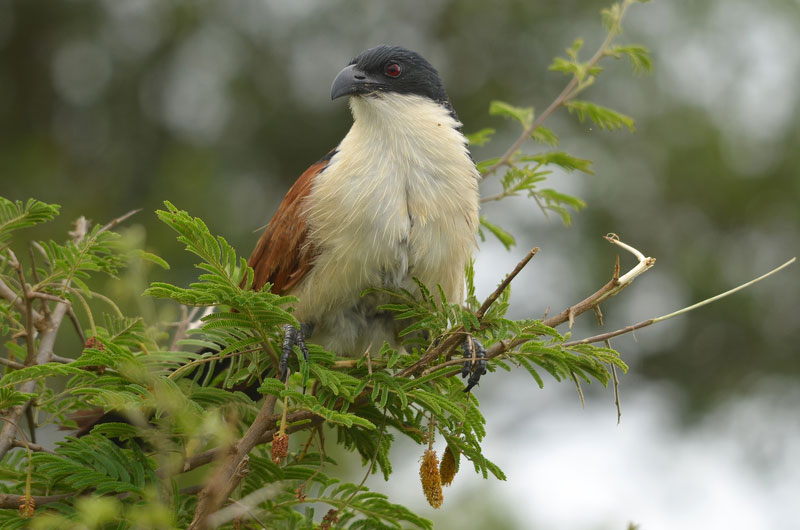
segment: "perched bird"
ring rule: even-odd
[[[285,378],[288,358],[295,344],[306,353],[306,338],[339,355],[358,356],[371,348],[380,348],[384,341],[399,348],[397,333],[400,327],[391,314],[378,308],[390,300],[383,294],[360,295],[367,288],[418,291],[413,276],[435,292],[440,284],[449,302],[463,301],[465,267],[476,245],[479,200],[478,189],[479,174],[471,157],[459,122],[436,70],[419,54],[401,47],[383,45],[364,51],[339,72],[331,86],[331,99],[348,96],[354,124],[338,146],[304,172],[288,192],[260,238],[248,262],[253,269],[255,290],[270,282],[272,292],[297,296],[295,314],[301,328],[287,327],[282,351],[281,368]],[[485,360],[465,365],[464,376],[470,375],[469,390],[485,371]],[[464,346],[482,353],[481,344],[473,339]]]

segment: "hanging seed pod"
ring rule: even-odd
[[[450,446],[448,445],[443,456],[439,469],[442,486],[449,486],[452,482],[457,471],[455,456]]]
[[[289,438],[288,434],[282,433],[276,433],[273,437],[271,452],[271,458],[274,464],[280,464],[286,457],[288,453],[288,444]]]
[[[424,453],[420,470],[420,477],[424,493],[430,505],[435,508],[439,508],[442,504],[443,500],[442,486],[439,468],[439,463],[435,450],[429,449]]]

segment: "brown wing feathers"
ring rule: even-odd
[[[288,192],[259,240],[248,261],[248,265],[254,269],[253,289],[261,289],[268,282],[272,284],[272,293],[284,294],[300,281],[311,268],[315,257],[315,250],[307,240],[307,230],[304,207],[304,199],[310,194],[315,177],[326,167],[336,150],[333,150],[325,157],[311,166],[301,175]]]

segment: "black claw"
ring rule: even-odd
[[[463,364],[461,375],[463,379],[469,377],[464,392],[468,392],[479,383],[481,376],[485,374],[487,370],[486,351],[481,342],[469,335],[465,340],[463,345],[464,353],[464,358],[468,360]]]
[[[281,380],[285,382],[288,378],[289,372],[288,362],[293,351],[293,346],[296,345],[300,348],[306,362],[309,360],[309,352],[305,342],[305,334],[310,335],[313,330],[313,325],[306,326],[304,323],[299,329],[291,325],[284,326],[284,339],[281,350],[281,355],[279,365],[281,376]]]

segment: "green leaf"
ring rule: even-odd
[[[476,166],[479,172],[483,174],[491,167],[497,163],[500,159],[499,157],[495,157],[489,159],[478,162]]]
[[[533,123],[534,113],[533,107],[516,107],[501,101],[495,100],[490,103],[489,114],[495,116],[500,116],[513,119],[519,122],[523,127],[527,128]]]
[[[19,392],[10,387],[0,387],[0,409],[6,409],[13,406],[22,405],[32,398],[36,396],[36,394],[30,394]]]
[[[644,46],[632,44],[634,45],[618,45],[609,47],[606,51],[607,55],[618,58],[624,55],[628,58],[635,73],[640,74],[652,71],[652,63],[649,50]]]
[[[553,146],[557,146],[559,142],[558,136],[551,130],[543,126],[539,126],[532,132],[531,137],[534,140],[540,143]]]
[[[509,233],[498,226],[489,222],[485,216],[480,216],[480,224],[492,233],[504,246],[509,251],[516,243],[514,237]]]
[[[21,201],[11,201],[0,196],[0,244],[5,243],[10,237],[11,233],[17,230],[33,226],[50,221],[58,215],[60,209],[60,205],[49,204],[33,199],[29,199],[24,203]]]
[[[556,57],[548,68],[551,71],[561,72],[571,76],[580,76],[584,74],[580,64],[562,57]]]
[[[83,369],[67,364],[52,362],[48,363],[26,367],[7,374],[0,380],[0,387],[8,387],[24,381],[37,379],[45,377],[74,375],[78,375],[88,377],[95,377],[94,374]]]
[[[593,174],[591,167],[592,162],[591,160],[574,157],[565,152],[553,151],[552,152],[542,153],[534,155],[525,155],[519,158],[522,161],[534,161],[544,165],[556,165],[568,171],[578,170],[589,174]]]
[[[162,258],[153,253],[147,252],[141,249],[134,249],[131,254],[136,257],[145,261],[148,261],[157,265],[163,269],[167,270],[171,269],[170,268],[169,264]]]
[[[466,135],[467,138],[470,145],[482,146],[489,142],[493,134],[495,134],[496,130],[492,128],[484,128],[476,132]]]
[[[635,122],[632,118],[608,108],[584,100],[573,100],[567,102],[565,105],[571,113],[575,113],[581,122],[589,119],[603,129],[613,130],[625,127],[635,133]]]
[[[284,383],[279,380],[275,378],[266,378],[262,383],[258,389],[259,393],[266,394],[280,395],[285,389]]]

